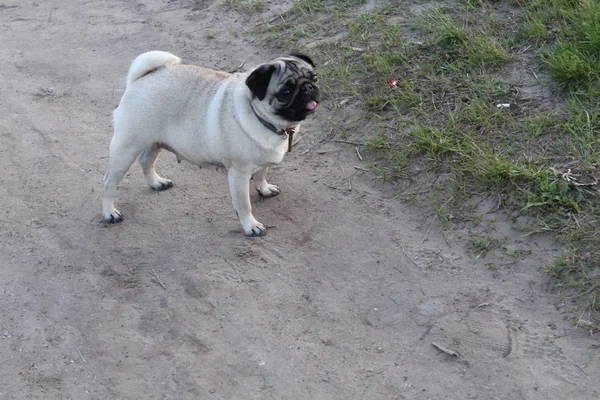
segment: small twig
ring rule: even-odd
[[[281,13],[280,15],[277,16],[268,21],[263,21],[257,24],[256,23],[256,28],[257,27],[264,24],[271,24],[280,18]]]
[[[589,376],[588,374],[582,366],[581,366],[572,359],[564,354],[562,351],[562,348],[561,348],[557,346],[557,351],[560,351],[562,355],[566,357],[567,360],[574,364],[577,368],[581,370],[585,376],[589,378]],[[587,364],[586,365],[587,367]]]
[[[414,196],[423,194],[431,192],[431,188],[427,188],[419,191],[409,192],[402,192],[401,194],[404,196]]]
[[[145,20],[130,20],[132,21],[128,21],[114,22],[111,24],[116,25],[122,25],[131,24],[140,23],[144,24],[148,22]]]
[[[346,98],[342,99],[338,102],[338,106],[340,107],[348,103],[352,98],[351,96],[350,98]]]
[[[344,169],[343,168],[340,163],[337,163],[339,167],[343,173],[345,179],[347,179],[347,176]]]
[[[375,371],[371,370],[367,370],[366,373],[367,371],[366,377],[369,378],[376,375],[380,375],[380,374],[384,373],[384,370]]]
[[[158,284],[166,290],[167,289],[165,285],[162,282],[156,272],[152,269],[150,272],[151,275],[156,279]]]
[[[530,70],[530,71],[538,82],[539,82],[539,79],[537,75],[531,67]]]
[[[398,272],[402,274],[403,272],[403,271],[396,267],[392,265],[391,267]]]
[[[442,352],[455,357],[458,357],[459,355],[458,353],[452,350],[450,350],[438,344],[432,342],[432,345]]]
[[[246,61],[247,60],[243,60],[239,66],[228,72],[233,73],[234,73],[241,69],[244,65]]]
[[[364,146],[364,143],[362,143],[350,141],[339,139],[334,139],[331,141],[341,143],[354,145],[357,146]]]
[[[418,268],[420,268],[419,264],[417,264],[415,260],[411,257],[408,254],[405,249],[403,245],[399,240],[394,238],[393,240],[400,245],[401,248],[406,257],[410,259]]]
[[[450,244],[446,235],[442,229],[440,232],[444,241],[446,244],[446,245],[450,247]]]
[[[599,329],[599,327],[595,326],[592,321],[584,320],[583,317],[583,312],[578,319],[576,324],[575,327],[581,327],[585,329],[589,329],[591,333],[595,332],[594,331]]]
[[[429,227],[426,233],[421,242],[422,245],[427,239],[435,221],[437,217],[437,214],[435,214]]]
[[[555,175],[576,186],[595,186],[599,184],[598,180],[594,179],[594,182],[590,183],[583,183],[579,182],[577,178],[581,176],[580,174],[576,174],[572,173],[571,167],[565,172],[560,171],[553,167],[550,167],[550,169]]]
[[[532,46],[530,45],[528,46],[527,46],[524,48],[519,50],[518,53],[518,54],[522,54],[529,50]]]
[[[434,95],[432,92],[432,104],[435,110],[439,112],[439,111],[436,106],[435,101]]]
[[[429,227],[426,233],[421,242],[422,245],[428,238],[428,237],[433,225],[433,222]]]
[[[479,308],[485,307],[490,305],[490,303],[486,302],[480,304],[476,307]]]
[[[592,360],[592,354],[590,349],[590,353],[588,355],[588,359],[585,365],[582,366],[583,369],[587,368],[590,363]]]
[[[571,362],[578,368],[589,378],[589,375],[588,374],[583,367],[579,365],[574,361],[570,359]]]
[[[565,354],[564,353],[561,347],[554,345],[556,348],[556,349],[550,356],[555,353],[558,352],[563,356],[569,361],[574,364],[577,368],[581,370],[585,376],[589,378],[589,376],[587,372],[586,372],[584,368],[589,364],[589,360],[584,367],[581,366],[572,359]]]
[[[591,125],[591,121],[590,116],[587,110],[584,109],[585,113],[586,113],[587,119],[588,129],[590,130],[592,129]]]
[[[352,189],[351,182],[346,173],[344,169],[341,165],[340,163],[337,163],[339,167],[343,173],[344,177],[347,181],[349,190],[351,191]]]
[[[76,349],[81,358],[84,363],[87,363],[87,361],[82,354],[78,347],[76,347]]]
[[[363,158],[361,154],[360,153],[358,145],[356,148],[355,146],[355,148],[357,155],[362,162]]]
[[[366,172],[368,172],[368,170],[364,168],[356,166],[353,166],[354,169]]]
[[[161,10],[155,11],[155,13],[159,13],[175,11],[180,9],[183,7],[171,7],[173,8],[168,8]]]

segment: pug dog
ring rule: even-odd
[[[227,169],[229,187],[234,207],[246,236],[265,236],[267,228],[252,215],[249,188],[250,179],[261,197],[272,197],[280,194],[280,188],[266,181],[268,167],[280,163],[286,152],[291,151],[291,139],[302,121],[315,112],[320,100],[320,95],[314,63],[308,55],[292,54],[259,66],[247,73],[229,73],[183,64],[177,56],[163,51],[151,51],[139,55],[132,63],[127,76],[127,86],[119,105],[113,113],[114,132],[109,149],[109,166],[104,178],[105,189],[102,199],[104,222],[117,223],[123,221],[123,214],[115,208],[114,202],[117,186],[137,157],[147,182],[152,189],[159,191],[171,188],[174,182],[157,174],[155,164],[160,151],[164,149],[174,153],[178,161],[185,160],[200,166],[207,164],[222,166]]]

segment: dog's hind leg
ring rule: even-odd
[[[116,194],[117,187],[136,158],[143,150],[133,143],[123,143],[114,137],[112,138],[110,146],[109,167],[104,178],[105,190],[102,198],[103,210],[103,217],[105,222],[112,223],[117,223],[123,221],[123,215],[114,207],[114,197]]]
[[[173,186],[173,182],[168,179],[160,177],[155,170],[155,163],[159,153],[163,147],[156,143],[149,147],[140,155],[138,160],[142,167],[144,175],[152,189],[159,191],[165,190]]]
[[[266,181],[266,175],[269,167],[265,167],[252,175],[252,179],[254,183],[255,187],[257,191],[261,197],[266,198],[273,197],[279,195],[281,192],[280,188],[276,185],[270,184]]]

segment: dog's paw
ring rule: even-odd
[[[265,236],[267,233],[266,227],[264,225],[257,221],[254,222],[256,223],[251,224],[248,228],[244,228],[245,235],[249,237],[258,237]]]
[[[161,191],[166,190],[174,186],[173,182],[169,179],[164,178],[160,178],[154,182],[151,183],[150,186],[153,189],[157,191]]]
[[[121,222],[124,219],[122,213],[115,209],[113,211],[104,215],[104,222],[114,224]]]
[[[256,188],[257,191],[261,197],[266,198],[274,197],[280,194],[281,190],[278,186],[270,184],[268,184],[263,188]]]

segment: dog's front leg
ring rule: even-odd
[[[242,171],[231,168],[228,172],[229,185],[234,207],[237,213],[245,234],[247,236],[262,236],[266,235],[266,230],[265,226],[255,219],[252,213],[249,192],[249,181],[252,175],[252,174],[245,171]]]

